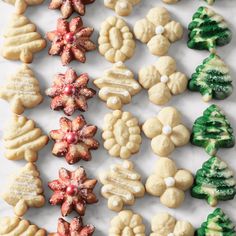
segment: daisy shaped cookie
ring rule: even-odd
[[[134,33],[137,39],[143,43],[147,44],[149,50],[153,55],[162,56],[168,53],[170,45],[176,41],[181,39],[183,35],[183,28],[180,23],[172,20],[169,13],[166,8],[162,7],[155,7],[148,12],[146,18],[137,21],[134,27]]]
[[[185,198],[185,191],[191,187],[194,181],[192,174],[188,171],[183,169],[178,170],[174,162],[167,158],[160,158],[157,162],[154,173],[147,179],[146,186],[146,191],[153,196],[160,197],[160,202],[169,208],[178,208],[183,202]]]
[[[190,133],[188,129],[182,124],[181,119],[181,114],[176,108],[172,107],[165,107],[159,112],[157,116],[149,119],[144,123],[142,129],[145,134],[148,138],[152,139],[151,144],[152,149],[154,153],[160,156],[168,156],[173,152],[176,147],[184,146],[189,142],[190,138]]]
[[[168,56],[164,56],[159,58],[155,65],[148,66],[143,68],[139,72],[139,81],[142,86],[146,89],[148,89],[149,98],[152,103],[159,105],[163,105],[170,101],[173,95],[177,95],[182,93],[186,90],[188,82],[187,76],[181,72],[177,72],[176,61],[172,57]]]

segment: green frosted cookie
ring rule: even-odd
[[[230,200],[234,198],[236,194],[236,182],[233,175],[233,171],[230,170],[225,162],[224,162],[217,157],[213,156],[207,161],[203,164],[202,168],[197,171],[195,178],[195,182],[193,186],[191,191],[191,195],[196,198],[202,199],[206,199],[209,205],[215,207],[219,201],[223,201]]]
[[[189,36],[188,47],[193,49],[204,50],[208,50],[212,52],[216,52],[216,46],[222,46],[227,44],[231,41],[232,33],[228,27],[223,17],[212,10],[206,7],[199,7],[197,11],[193,16],[192,21],[188,27],[189,31]]]
[[[197,67],[196,72],[192,75],[188,85],[189,90],[195,91],[199,91],[203,96],[203,100],[207,102],[211,100],[212,98],[221,100],[226,98],[232,94],[233,90],[232,79],[229,73],[229,68],[220,57],[215,54],[210,54],[210,56],[204,60],[202,64]]]
[[[233,130],[228,120],[218,106],[213,104],[206,109],[201,117],[197,118],[193,125],[191,139],[191,144],[205,148],[205,151],[211,156],[215,156],[219,148],[232,148],[235,144],[235,138],[233,134]]]
[[[219,208],[217,208],[214,212],[207,217],[207,221],[203,223],[202,224],[200,228],[196,231],[195,235],[198,236],[236,236],[235,227],[234,225],[228,216]]]

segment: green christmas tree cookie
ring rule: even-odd
[[[198,236],[236,236],[235,227],[234,225],[228,216],[219,208],[217,208],[213,213],[209,215],[206,222],[202,223],[201,227],[196,231],[195,235]]]
[[[224,20],[224,18],[212,10],[206,7],[199,7],[197,11],[193,16],[192,21],[188,27],[189,31],[189,36],[188,47],[193,49],[204,50],[209,50],[212,52],[216,52],[216,46],[222,46],[227,44],[231,41],[232,33]]]
[[[219,148],[232,148],[235,144],[235,138],[233,134],[233,130],[227,118],[226,117],[217,105],[212,105],[206,109],[201,117],[197,118],[193,125],[191,139],[192,144],[198,146],[205,148],[205,151],[211,156],[215,156]]]
[[[202,168],[197,171],[195,178],[195,182],[192,188],[191,193],[193,197],[201,199],[206,199],[209,205],[215,207],[219,200],[224,201],[233,199],[236,194],[236,182],[233,175],[233,171],[230,170],[225,162],[221,160],[217,157],[213,156],[207,161],[203,164]]]
[[[204,101],[208,102],[213,98],[221,100],[226,98],[232,94],[233,90],[232,79],[229,73],[229,69],[220,57],[215,54],[210,54],[210,56],[204,60],[202,64],[198,66],[195,73],[194,73],[189,81],[188,88],[193,91],[199,91],[202,95]]]

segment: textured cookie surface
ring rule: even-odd
[[[20,116],[13,114],[11,120],[9,124],[5,129],[3,138],[4,144],[5,149],[6,149],[5,153],[5,157],[10,160],[19,160],[24,159],[30,162],[36,162],[38,157],[36,153],[46,145],[48,141],[48,137],[42,133],[41,129],[37,128],[34,121],[30,120],[23,116]]]
[[[94,81],[94,83],[99,89],[100,87],[99,96],[102,100],[107,102],[107,106],[112,109],[121,109],[123,105],[123,104],[127,104],[131,102],[132,96],[136,94],[141,90],[141,86],[138,83],[134,78],[134,74],[121,62],[118,62],[112,66],[112,68],[105,71],[104,75],[98,78]]]

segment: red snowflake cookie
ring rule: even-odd
[[[75,110],[87,111],[88,107],[87,104],[87,100],[91,98],[96,94],[95,90],[91,89],[92,88],[87,88],[87,86],[89,79],[87,74],[81,74],[79,77],[73,69],[69,68],[65,74],[57,74],[54,79],[52,87],[46,90],[46,95],[52,98],[51,109],[56,110],[63,109],[65,114],[69,116],[73,114]]]
[[[77,162],[82,159],[86,161],[91,160],[91,155],[90,150],[96,150],[99,146],[98,141],[93,138],[97,131],[97,126],[87,124],[83,116],[81,115],[72,121],[64,116],[60,120],[60,129],[56,130],[52,130],[50,133],[50,137],[56,142],[53,147],[52,152],[55,156],[61,157],[65,157],[66,161],[70,164],[73,164]]]
[[[76,60],[83,63],[87,60],[85,55],[87,51],[91,51],[96,49],[96,45],[90,40],[90,38],[93,32],[93,28],[89,27],[84,27],[83,22],[81,17],[76,17],[71,20],[70,23],[62,18],[58,19],[57,25],[57,29],[53,31],[47,33],[47,37],[52,43],[51,47],[49,50],[49,55],[61,55],[61,60],[63,65],[68,65],[72,60]]]

